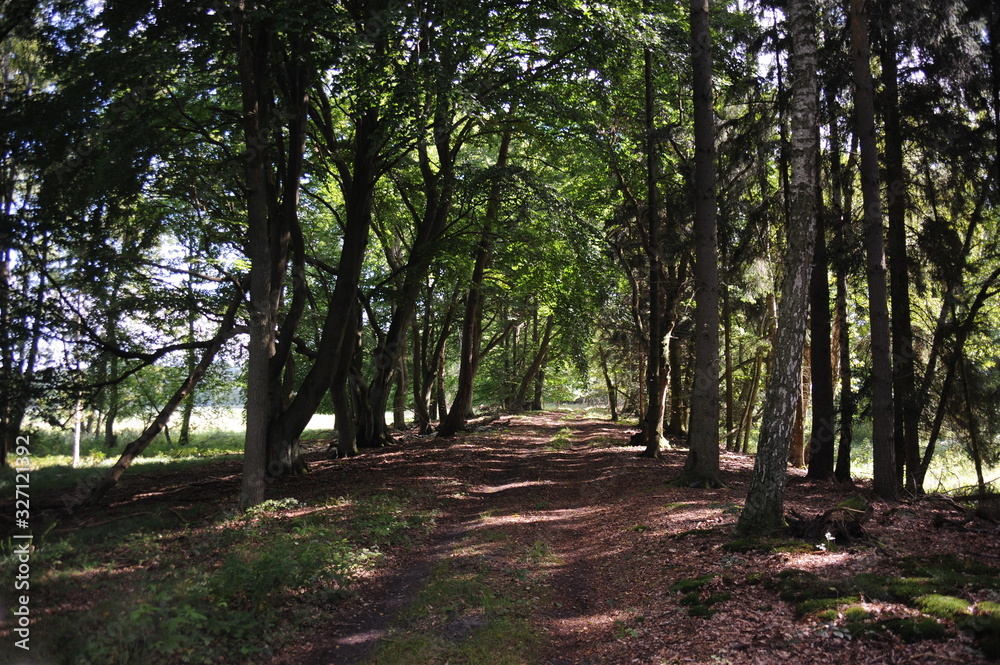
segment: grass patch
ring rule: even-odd
[[[561,565],[562,560],[551,548],[548,544],[540,540],[536,540],[528,551],[525,558],[528,563],[535,565],[548,566]]]
[[[44,534],[35,541],[39,575],[32,579],[33,602],[56,610],[35,616],[34,630],[47,638],[38,647],[39,657],[61,663],[194,663],[262,661],[301,631],[320,625],[325,607],[340,600],[357,574],[378,564],[383,546],[406,543],[415,528],[428,526],[433,516],[412,507],[406,494],[337,500],[318,506],[305,506],[292,499],[269,501],[240,517],[223,513],[178,515],[173,511],[119,520],[68,533]],[[17,562],[8,544],[0,548],[0,575],[10,573]]]
[[[404,627],[378,644],[374,654],[367,662],[372,665],[465,663],[471,665],[512,665],[538,662],[544,637],[533,627],[530,616],[536,602],[537,590],[529,583],[517,584],[487,575],[481,568],[474,568],[471,562],[452,561],[440,564],[433,569],[429,581],[403,613]],[[525,556],[526,560],[544,565],[556,559],[547,545],[537,540]]]
[[[569,450],[572,446],[571,438],[575,432],[569,427],[564,427],[557,432],[547,444],[546,446],[549,450],[558,451],[564,451]]]

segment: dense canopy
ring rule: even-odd
[[[96,504],[154,437],[179,429],[183,446],[195,405],[246,407],[241,505],[260,503],[266,479],[305,472],[299,439],[315,413],[336,413],[336,455],[392,444],[400,428],[451,437],[472,414],[537,410],[559,401],[607,404],[613,419],[636,418],[643,455],[658,458],[665,441],[690,447],[682,482],[718,486],[719,449],[758,453],[758,466],[740,529],[765,530],[782,524],[782,486],[789,461],[818,479],[850,479],[852,451],[872,456],[875,492],[888,499],[924,492],[929,468],[943,450],[962,450],[975,465],[981,492],[1000,453],[1000,369],[996,361],[1000,283],[1000,52],[996,3],[977,0],[928,0],[909,4],[812,1],[669,2],[302,0],[291,2],[8,2],[0,12],[2,234],[0,453],[5,464],[21,433],[43,427],[101,438],[118,463],[86,500]],[[143,418],[146,431],[119,441],[123,420]]]

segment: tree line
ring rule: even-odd
[[[0,237],[3,458],[27,422],[99,432],[121,458],[87,501],[96,503],[179,411],[183,443],[196,399],[240,385],[247,416],[241,505],[262,502],[266,477],[305,472],[299,439],[314,413],[335,412],[340,456],[391,443],[410,411],[421,434],[455,435],[480,405],[511,412],[542,408],[544,401],[601,394],[614,417],[637,417],[644,456],[658,457],[666,437],[687,439],[685,483],[718,485],[720,448],[758,454],[741,530],[754,531],[779,525],[786,465],[808,466],[810,478],[849,480],[852,444],[870,428],[875,492],[888,500],[922,492],[930,463],[944,442],[957,442],[975,463],[980,492],[988,489],[984,470],[1000,458],[1000,374],[995,357],[1000,99],[1000,10],[987,0],[926,0],[910,4],[817,0],[665,3],[654,0],[600,4],[559,0],[500,2],[345,0],[66,3],[23,0],[0,9],[3,227]],[[116,422],[143,413],[150,425],[122,447]]]

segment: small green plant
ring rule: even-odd
[[[615,639],[623,639],[627,637],[637,638],[641,635],[639,630],[628,626],[623,620],[615,620],[613,624],[615,632]]]
[[[557,565],[561,564],[562,560],[552,549],[550,545],[540,540],[536,540],[526,554],[526,560],[530,563],[536,565]]]
[[[565,427],[557,432],[546,446],[551,450],[558,451],[564,451],[569,450],[572,446],[571,436],[575,433],[571,428]]]

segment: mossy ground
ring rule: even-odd
[[[864,573],[831,580],[806,570],[787,569],[764,581],[765,586],[777,591],[781,599],[795,603],[797,615],[828,623],[835,623],[853,637],[879,637],[891,632],[904,643],[946,639],[959,630],[970,631],[984,654],[992,658],[1000,657],[1000,604],[989,601],[975,603],[971,598],[978,593],[1000,590],[1000,571],[984,564],[964,562],[952,556],[910,556],[899,561],[900,575]],[[881,618],[861,605],[865,601],[903,605],[916,615]]]

